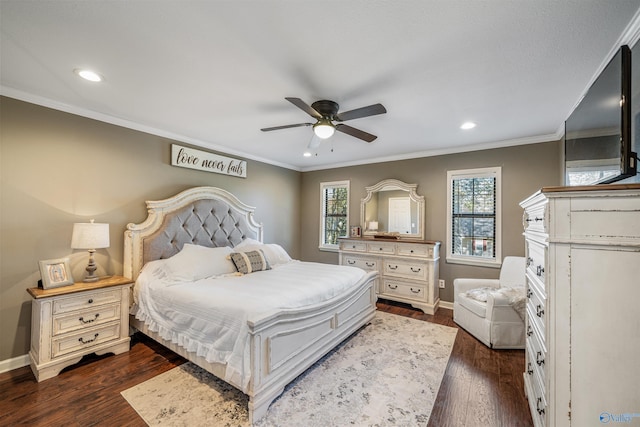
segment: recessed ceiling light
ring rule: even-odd
[[[312,155],[312,153],[308,151],[304,152],[303,156],[306,157],[311,157]]]
[[[472,122],[465,122],[459,127],[464,130],[468,130],[473,128],[476,127],[476,124]]]
[[[103,81],[103,77],[99,74],[93,71],[86,69],[75,69],[74,72],[79,76],[86,80],[93,82],[99,82]]]

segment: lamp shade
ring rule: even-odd
[[[71,246],[72,249],[93,249],[108,248],[110,244],[109,235],[109,224],[105,223],[95,223],[93,221],[89,223],[75,223],[73,227]]]

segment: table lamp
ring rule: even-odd
[[[100,278],[95,275],[97,267],[94,260],[95,249],[108,248],[110,244],[109,237],[109,224],[105,223],[94,223],[93,219],[88,223],[74,223],[71,245],[71,249],[86,249],[89,253],[89,262],[86,268],[87,273],[83,281],[86,282],[95,282]]]

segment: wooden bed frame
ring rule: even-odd
[[[265,415],[271,402],[282,393],[284,387],[337,345],[369,322],[375,315],[377,297],[374,288],[375,273],[369,273],[352,289],[326,302],[298,309],[287,309],[256,320],[249,320],[251,375],[248,387],[244,389],[240,384],[230,384],[249,395],[249,421],[253,423]],[[128,224],[125,234],[124,263],[124,276],[135,280],[144,264],[155,259],[166,258],[178,252],[184,243],[194,243],[206,246],[235,246],[246,237],[262,241],[262,226],[253,219],[254,208],[241,202],[229,192],[215,187],[195,187],[162,201],[147,201],[148,218],[140,224]],[[225,364],[211,363],[196,355],[148,330],[145,324],[131,316],[131,326],[218,377],[225,379]]]

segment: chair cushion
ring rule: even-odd
[[[457,299],[460,305],[465,308],[472,312],[478,316],[484,318],[486,317],[486,306],[487,306],[486,302],[482,302],[468,297],[467,298],[466,293],[459,293]]]

